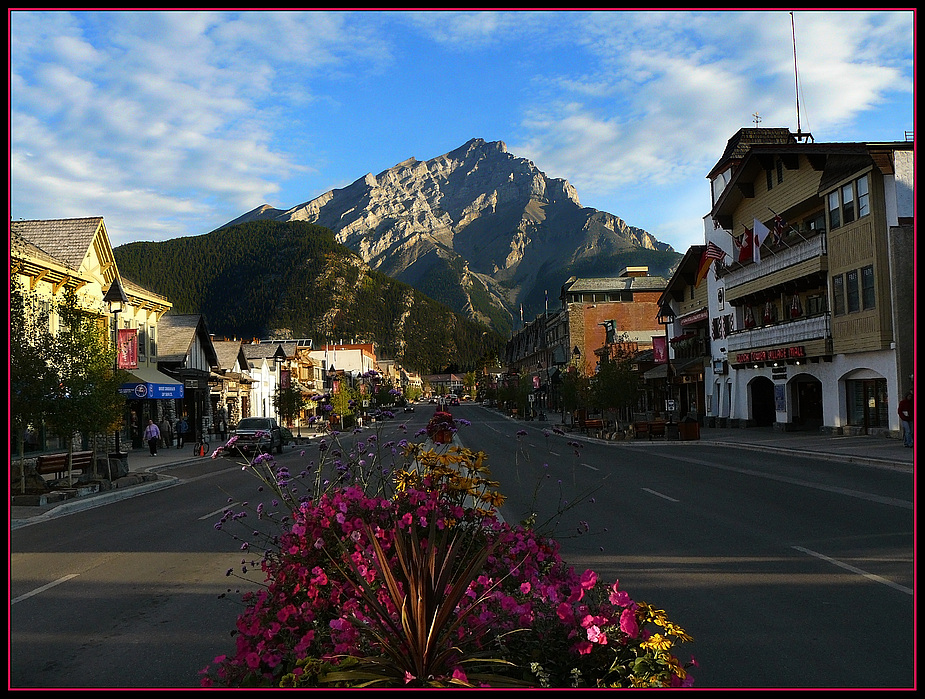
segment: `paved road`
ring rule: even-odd
[[[701,428],[700,441],[727,445],[731,448],[760,450],[769,452],[811,454],[823,458],[850,463],[863,463],[881,468],[914,471],[915,449],[904,448],[902,440],[876,436],[846,436],[822,434],[817,432],[783,432],[768,428]],[[129,456],[130,475],[116,482],[118,487],[111,490],[46,505],[17,505],[10,508],[11,530],[23,526],[83,509],[104,505],[115,500],[132,497],[148,490],[168,487],[174,482],[170,476],[161,472],[172,466],[209,457],[193,456],[192,446],[181,449],[174,448],[162,449],[157,457],[151,457],[146,449],[132,451]],[[524,422],[525,426],[552,430],[565,428],[556,422]],[[669,441],[673,447],[683,450],[697,443],[689,441]],[[576,432],[568,433],[572,439],[590,440],[595,439]],[[637,447],[648,442],[644,438],[634,442]],[[285,449],[298,450],[300,445],[288,445]],[[652,444],[665,445],[665,440],[656,440]]]

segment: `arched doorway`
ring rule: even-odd
[[[753,426],[772,426],[776,420],[776,412],[774,394],[774,383],[766,377],[757,377],[749,384],[750,394],[751,410],[750,410]]]
[[[814,430],[820,428],[823,424],[823,418],[822,383],[815,377],[809,374],[801,374],[792,378],[790,382],[792,405],[792,422],[795,428],[799,429]]]

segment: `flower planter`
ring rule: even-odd
[[[452,439],[452,432],[443,430],[445,431],[438,431],[432,435],[431,440],[436,444],[446,444],[451,443]]]

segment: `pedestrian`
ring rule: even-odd
[[[914,436],[913,429],[914,412],[913,391],[910,390],[899,403],[898,408],[898,413],[903,434],[903,441],[904,447],[912,448]]]
[[[184,446],[185,436],[188,430],[188,425],[185,416],[181,416],[177,422],[176,437],[177,435],[177,448],[180,449]]]
[[[226,409],[223,407],[219,409],[217,418],[218,422],[218,426],[219,434],[222,441],[226,440],[227,436],[227,414]]]
[[[157,450],[161,435],[159,429],[152,419],[148,419],[148,424],[144,432],[144,438],[148,444],[151,456],[157,456]]]
[[[164,418],[158,426],[161,433],[161,445],[165,448],[173,447],[173,429],[170,419]]]

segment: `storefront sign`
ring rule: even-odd
[[[804,359],[806,356],[804,346],[791,346],[793,347],[770,349],[772,350],[756,350],[751,352],[739,353],[736,354],[736,363],[764,362],[771,361],[779,361],[791,359]]]
[[[708,319],[708,309],[705,308],[685,316],[681,317],[679,322],[683,326],[706,320]]]

